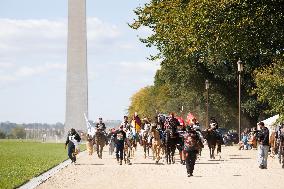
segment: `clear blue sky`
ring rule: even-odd
[[[26,122],[42,122],[53,123],[59,121],[64,123],[65,109],[66,56],[67,18],[67,0],[0,0],[0,117],[0,121],[8,121],[20,123]],[[146,36],[150,34],[150,30],[144,29],[135,32],[126,25],[135,18],[133,11],[136,7],[149,1],[143,0],[125,0],[121,1],[113,0],[87,0],[88,46],[89,90],[89,118],[95,120],[100,116],[106,119],[121,119],[126,112],[131,95],[142,87],[152,84],[155,72],[159,68],[159,64],[147,60],[150,54],[154,54],[155,50],[147,48],[138,40],[138,36]]]

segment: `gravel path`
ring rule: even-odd
[[[104,150],[103,159],[99,159],[95,156],[82,155],[77,161],[77,165],[70,165],[65,168],[42,184],[37,188],[39,189],[69,188],[84,189],[92,188],[99,189],[121,189],[125,188],[150,189],[157,189],[161,188],[166,189],[183,189],[191,187],[201,189],[209,188],[212,189],[251,189],[255,188],[260,189],[266,188],[273,189],[279,189],[284,188],[284,169],[281,168],[277,158],[274,159],[270,157],[268,163],[268,169],[264,170],[259,169],[256,162],[257,150],[244,151],[240,151],[235,147],[223,147],[221,161],[218,156],[215,160],[209,160],[209,153],[207,149],[203,150],[203,154],[195,167],[194,176],[188,178],[186,174],[186,167],[180,164],[178,156],[176,156],[177,162],[171,165],[164,165],[163,161],[160,161],[160,165],[155,165],[154,161],[150,158],[144,159],[140,147],[136,154],[136,158],[132,159],[132,165],[118,165],[114,157],[109,155]]]

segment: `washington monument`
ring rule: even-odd
[[[77,130],[86,130],[86,124],[85,120],[84,115],[88,116],[88,82],[87,59],[87,45],[86,22],[86,0],[68,0],[68,30],[67,63],[67,72],[66,95],[66,102],[65,133],[72,128],[74,128]]]

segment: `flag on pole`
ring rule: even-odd
[[[89,122],[89,121],[85,113],[84,114],[84,115],[86,123],[87,129],[87,133],[93,137],[95,134],[95,128],[93,127],[92,126]]]

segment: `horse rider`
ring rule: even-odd
[[[172,129],[173,133],[177,133],[177,127],[181,125],[180,124],[178,120],[177,118],[176,120],[174,113],[172,113],[170,114],[169,123],[169,127]]]
[[[76,159],[75,148],[81,140],[81,138],[79,134],[78,134],[74,128],[71,128],[70,132],[68,134],[65,144],[65,150],[68,144],[68,156],[71,160],[74,165],[76,163]]]
[[[103,119],[101,117],[97,120],[99,120],[95,127],[96,127],[97,132],[102,132],[103,133],[105,137],[106,145],[108,145],[108,138],[107,140],[108,135],[107,135],[105,123],[103,123]]]
[[[96,129],[100,129],[104,132],[107,132],[105,131],[106,129],[105,123],[103,123],[103,120],[100,116],[98,123],[96,125]]]
[[[224,144],[223,141],[222,135],[220,134],[218,129],[219,129],[218,123],[215,118],[216,117],[211,117],[210,120],[209,127],[208,131],[210,131],[214,132],[215,136],[216,134],[217,140],[221,142],[221,144]]]
[[[193,176],[193,172],[197,156],[198,152],[198,139],[199,141],[198,135],[196,131],[191,128],[193,127],[187,126],[186,129],[186,133],[184,136],[184,150],[186,166],[187,171],[187,175],[188,177]]]
[[[124,121],[120,124],[123,126],[124,130],[130,130],[131,128],[130,123],[128,121],[128,116],[124,116]]]
[[[164,124],[166,120],[165,116],[161,114],[160,114],[156,117],[156,121],[157,127],[159,127],[163,132],[165,129],[165,125]]]
[[[124,154],[124,145],[126,137],[126,134],[124,130],[123,131],[123,127],[121,124],[120,127],[118,131],[114,134],[115,139],[116,155],[117,162],[121,165],[122,165],[122,162]]]
[[[203,146],[204,140],[204,138],[201,132],[201,128],[200,123],[196,120],[198,119],[194,118],[192,120],[193,126],[192,124],[192,129],[196,131],[200,140],[202,145],[200,146]]]

